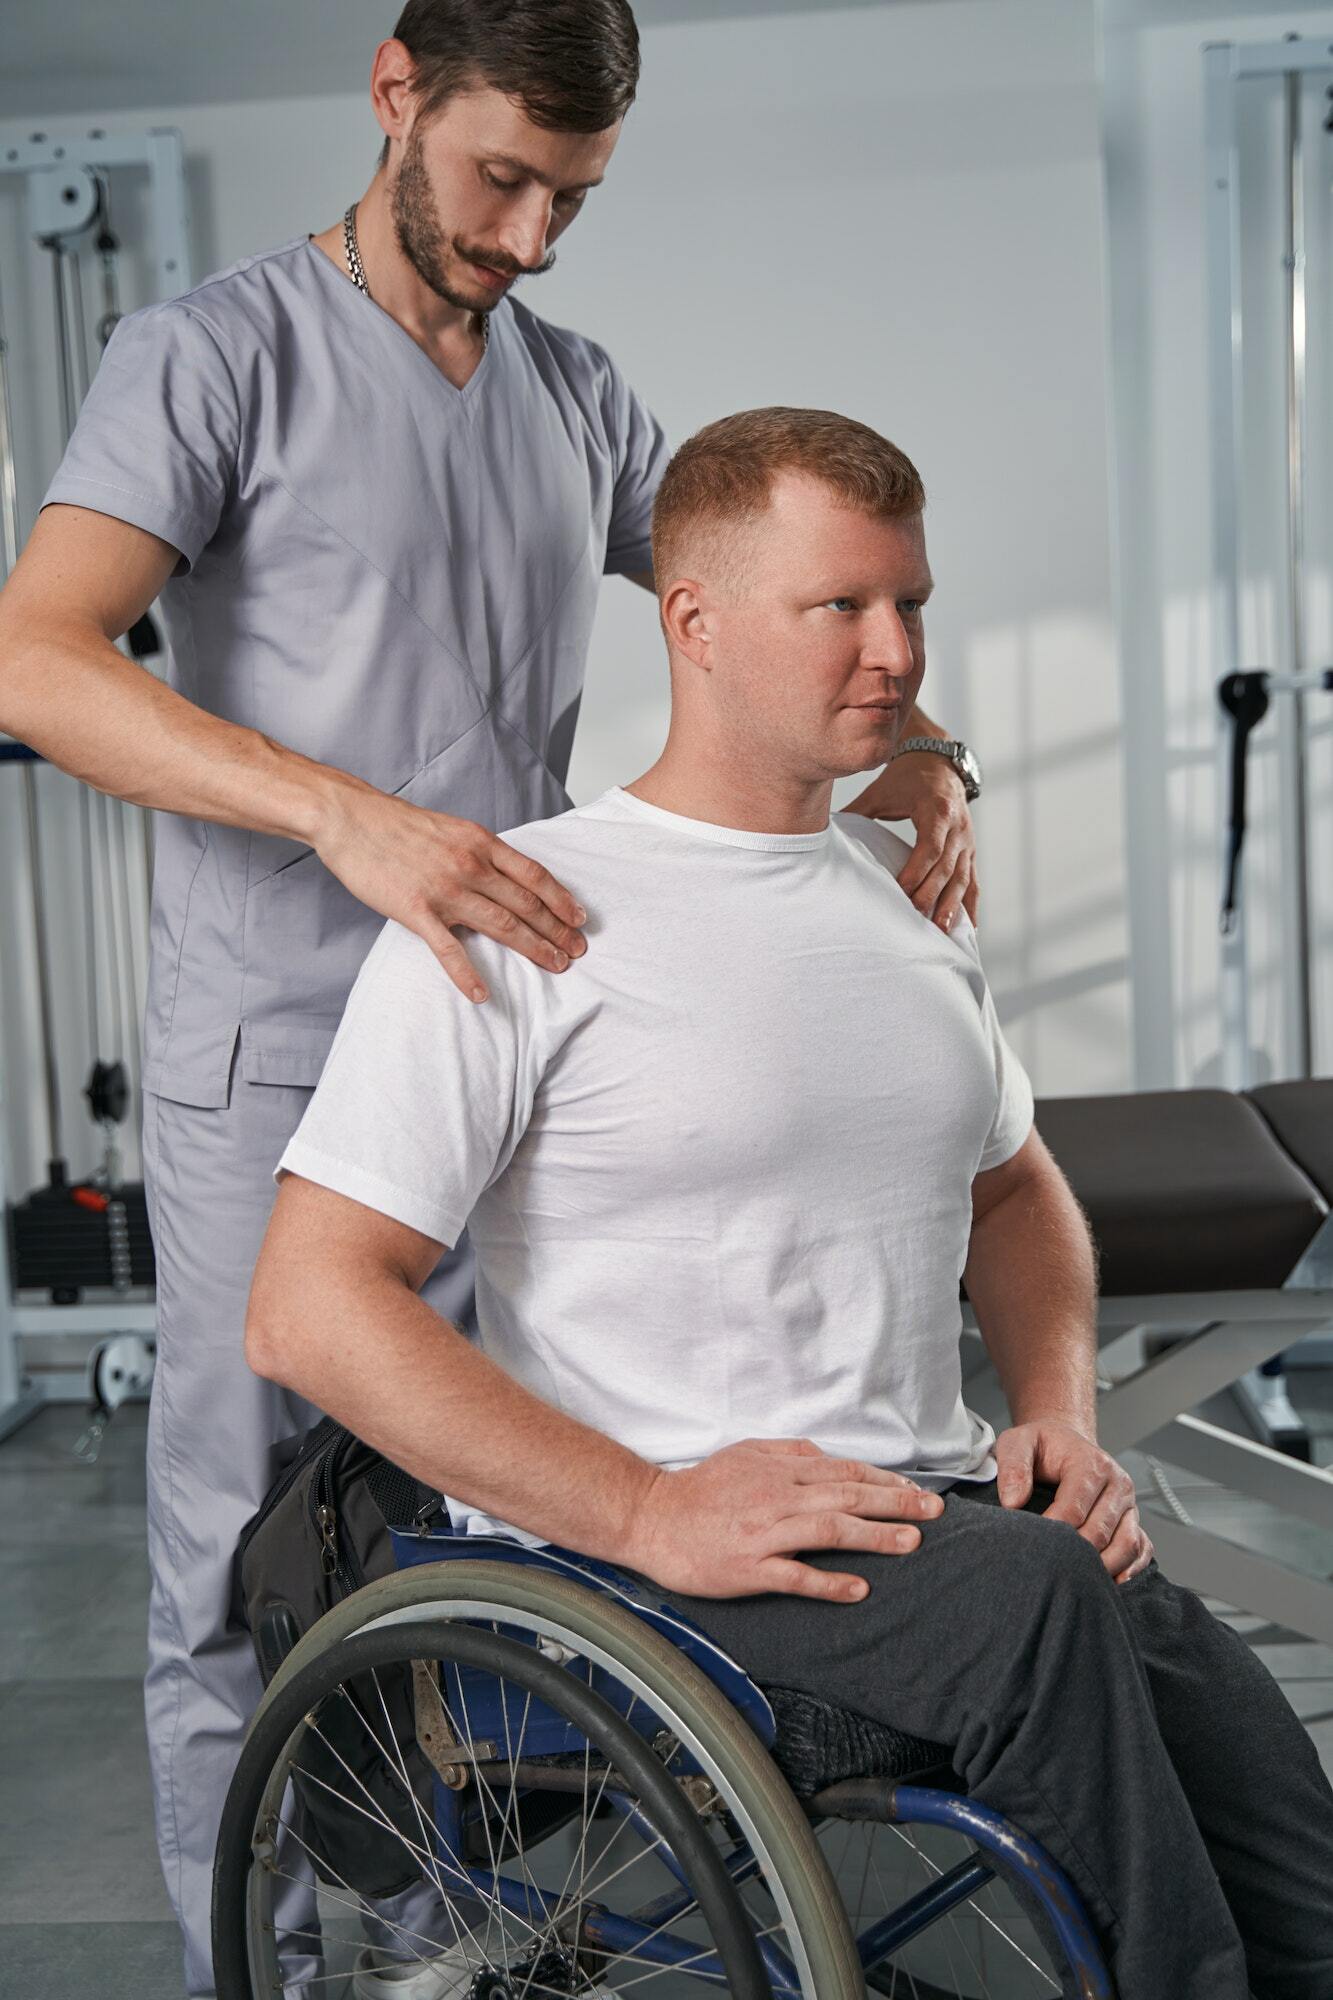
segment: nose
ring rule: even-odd
[[[862,663],[865,667],[888,673],[896,680],[905,680],[914,672],[917,662],[913,639],[896,607],[890,605],[877,608],[863,623],[863,642]]]
[[[544,260],[552,214],[553,196],[549,190],[535,187],[530,190],[528,198],[508,219],[500,234],[500,246],[513,262],[527,268],[534,268]]]

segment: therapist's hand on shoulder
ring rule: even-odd
[[[892,760],[859,795],[841,810],[888,821],[910,819],[916,834],[915,845],[897,880],[919,911],[948,933],[952,930],[961,907],[976,926],[979,891],[977,878],[975,834],[962,777],[942,756],[929,752],[908,752]]]
[[[423,937],[459,991],[476,1002],[490,995],[452,927],[460,925],[490,937],[556,973],[587,949],[578,926],[587,918],[574,896],[540,864],[476,822],[420,807],[342,773],[326,795],[314,846],[325,866],[364,904]]]
[[[834,1458],[805,1438],[751,1438],[734,1443],[679,1471],[660,1469],[638,1505],[621,1560],[671,1591],[703,1597],[731,1597],[776,1592],[851,1603],[867,1595],[866,1581],[853,1572],[825,1569],[796,1559],[796,1550],[908,1555],[920,1545],[918,1522],[938,1518],[944,1505],[941,1495],[923,1490],[901,1474],[854,1459]]]

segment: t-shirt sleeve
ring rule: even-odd
[[[70,503],[121,519],[174,545],[189,568],[216,531],[236,465],[240,434],[238,396],[228,364],[211,331],[190,308],[175,300],[125,317],[115,328],[82,407],[72,436],[43,504]]]
[[[1032,1130],[1034,1119],[1034,1093],[1025,1067],[1003,1034],[989,984],[985,981],[981,1001],[982,1022],[993,1061],[997,1088],[997,1108],[978,1163],[978,1173],[998,1167],[1016,1154]],[[969,953],[979,968],[981,963],[975,930],[965,912],[960,912],[954,931],[955,941]]]
[[[630,386],[611,362],[611,440],[618,459],[604,568],[607,575],[649,571],[652,565],[651,518],[656,491],[671,454],[664,431],[644,401]]]
[[[480,1194],[503,1172],[529,1121],[543,1061],[535,1012],[535,983],[524,977],[518,956],[493,940],[468,933],[467,953],[490,991],[485,1003],[473,1003],[459,991],[420,936],[390,920],[360,967],[318,1084],[274,1172],[278,1179],[286,1169],[335,1190],[452,1248]]]

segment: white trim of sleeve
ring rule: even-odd
[[[292,1137],[274,1170],[275,1179],[283,1168],[346,1196],[425,1234],[450,1249],[455,1245],[466,1224],[415,1191],[404,1189],[357,1165],[328,1156],[297,1136]]]

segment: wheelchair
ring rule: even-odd
[[[342,1996],[337,1953],[353,1953],[366,1919],[408,1967],[452,1947],[459,2000],[545,2000],[555,1995],[802,2000],[1004,2000],[1050,1994],[1112,2000],[1114,1988],[1076,1890],[1048,1854],[1001,1816],[964,1796],[947,1751],[787,1687],[759,1687],[688,1618],[613,1565],[549,1545],[393,1528],[397,1571],[358,1588],[290,1648],[257,1709],[223,1811],[214,1879],[214,1962],[218,2000],[267,2000],[284,1993]],[[322,1946],[284,1928],[280,1905],[298,1865],[317,1877]],[[312,1985],[284,1981],[301,1945],[324,1954]]]

